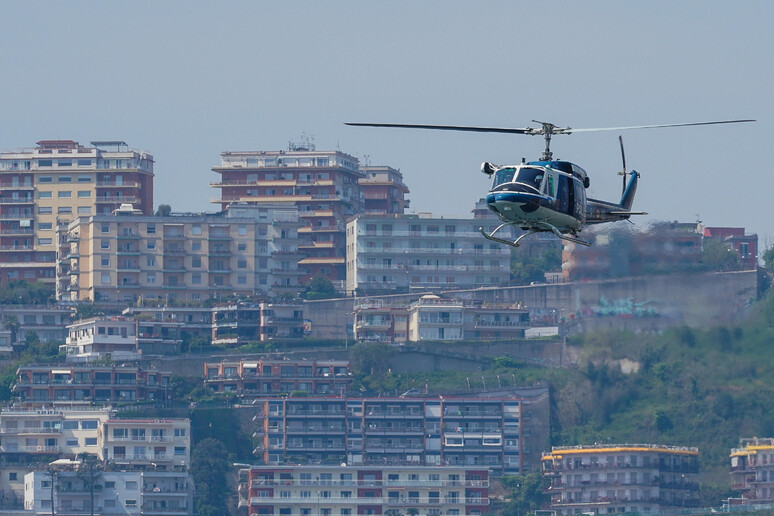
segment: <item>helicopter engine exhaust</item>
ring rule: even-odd
[[[491,176],[497,169],[497,167],[493,164],[489,162],[483,162],[481,166],[481,171],[488,176]]]

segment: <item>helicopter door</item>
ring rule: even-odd
[[[544,194],[552,198],[556,198],[556,183],[557,181],[556,174],[550,171],[547,171],[543,185],[544,189]]]
[[[574,189],[569,187],[573,186],[569,182],[568,177],[563,175],[558,175],[558,181],[556,199],[556,208],[558,212],[566,214],[573,215],[574,203]]]

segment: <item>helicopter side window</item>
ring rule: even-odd
[[[492,186],[493,188],[497,186],[505,183],[512,182],[515,172],[515,168],[502,168],[495,173],[493,184]]]
[[[534,168],[520,168],[518,176],[516,181],[531,186],[540,191],[541,186],[544,174],[544,172],[542,169]]]

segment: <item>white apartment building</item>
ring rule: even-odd
[[[0,410],[0,452],[5,459],[0,467],[0,490],[5,496],[5,507],[19,506],[24,498],[24,477],[42,457],[57,456],[63,458],[74,458],[81,453],[98,454],[100,450],[98,439],[98,429],[101,423],[109,419],[112,411],[108,408],[77,408],[58,407],[54,408],[8,408]]]
[[[104,422],[99,431],[99,444],[102,455],[100,458],[116,464],[153,465],[157,470],[180,471],[186,470],[190,462],[190,420],[178,418],[168,419],[111,419]]]
[[[138,360],[141,356],[137,344],[137,326],[134,320],[122,317],[99,317],[79,321],[68,326],[68,335],[64,345],[60,346],[60,350],[65,350],[67,362],[88,362],[103,357],[109,357],[117,361],[130,360]]]
[[[349,221],[346,227],[347,248],[346,277],[346,289],[349,294],[366,295],[407,292],[411,289],[462,289],[505,284],[510,280],[510,248],[484,239],[479,230],[479,225],[488,228],[494,223],[488,220],[434,218],[429,214],[413,215],[361,215]]]
[[[36,148],[4,151],[0,155],[0,281],[21,279],[53,283],[55,274],[58,226],[69,222],[80,216],[110,213],[122,203],[131,203],[143,213],[151,215],[153,208],[153,156],[145,152],[130,149],[124,141],[94,141],[88,147],[71,140],[44,140],[37,142]]]
[[[192,484],[187,472],[169,472],[149,470],[147,471],[102,471],[98,474],[97,481],[100,488],[94,491],[94,514],[181,516],[192,514]],[[65,515],[76,514],[89,514],[91,507],[90,494],[84,482],[72,468],[56,471],[54,479],[53,502],[55,514]],[[48,471],[33,471],[24,476],[24,508],[32,514],[39,515],[47,515],[52,513],[52,496],[51,476]]]

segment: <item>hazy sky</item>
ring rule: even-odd
[[[755,124],[629,131],[623,134],[629,168],[642,173],[635,209],[649,212],[648,220],[704,221],[708,225],[744,226],[759,234],[764,248],[774,243],[771,158],[774,108],[774,1],[566,1],[335,1],[111,2],[70,0],[66,2],[0,2],[0,62],[1,150],[30,147],[40,139],[120,140],[153,154],[156,161],[155,202],[172,204],[174,211],[212,211],[219,192],[208,185],[220,177],[211,171],[225,150],[281,150],[304,135],[313,136],[319,150],[339,149],[374,164],[399,167],[410,190],[411,210],[466,218],[475,201],[486,193],[489,180],[479,172],[480,162],[511,163],[539,157],[543,141],[538,137],[345,127],[344,121],[415,123],[523,127],[535,119],[576,127],[601,127],[746,118],[758,119]],[[552,146],[555,156],[581,164],[591,176],[590,196],[617,200],[620,196],[618,132],[556,136]]]

